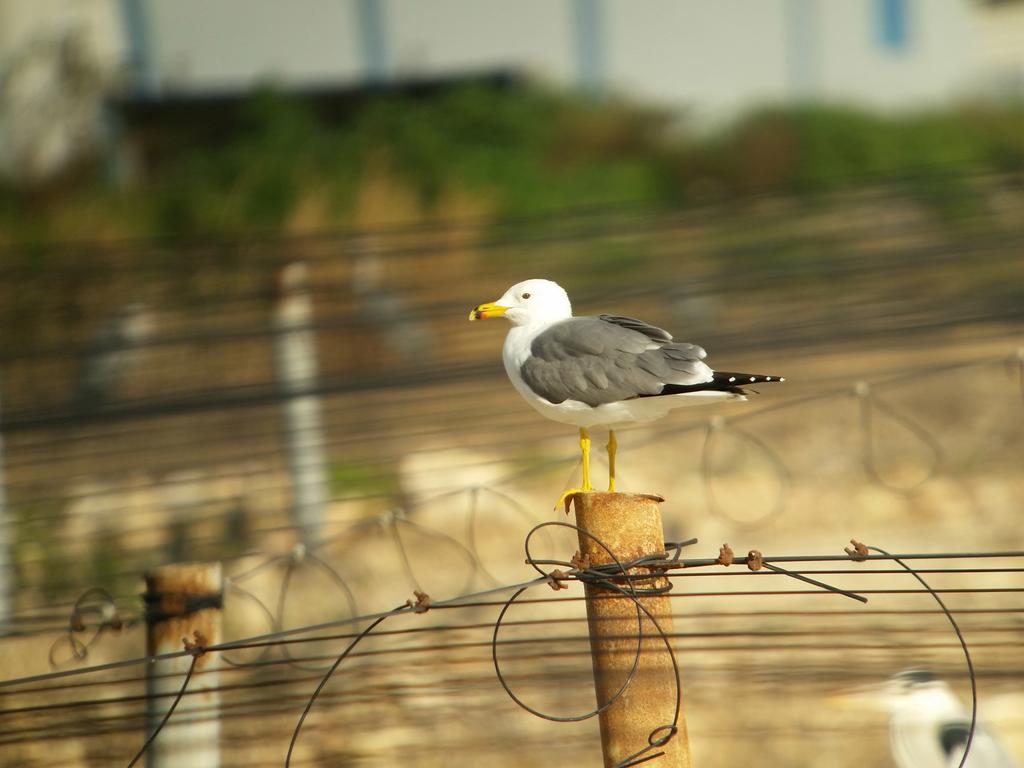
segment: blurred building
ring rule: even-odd
[[[978,4],[972,16],[973,29],[972,34],[977,41],[976,57],[973,63],[974,80],[978,85],[989,90],[993,95],[1020,98],[1024,91],[1024,3],[1017,0],[989,0]]]
[[[722,120],[755,103],[816,99],[858,103],[881,108],[913,107],[996,93],[1022,93],[1024,79],[1024,2],[1017,0],[714,0],[297,0],[287,3],[263,0],[0,0],[1,137],[8,150],[2,168],[40,174],[66,160],[82,130],[83,115],[48,121],[45,152],[36,146],[31,164],[24,161],[26,139],[40,133],[31,116],[76,111],[71,106],[115,90],[145,99],[240,93],[267,81],[288,88],[347,88],[491,73],[521,73],[559,85],[627,96],[686,111],[698,120]],[[63,111],[45,107],[50,101],[65,105]],[[77,57],[69,66],[68,49]]]

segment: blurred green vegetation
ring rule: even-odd
[[[887,117],[848,107],[806,105],[789,108],[773,108],[756,111],[709,143],[690,148],[686,154],[709,165],[707,174],[718,177],[735,192],[754,192],[772,188],[792,192],[829,190],[858,183],[891,180],[916,179],[941,185],[950,178],[970,171],[1019,172],[1024,169],[1024,109],[1020,107],[979,106]],[[692,173],[685,162],[681,168]]]
[[[396,468],[388,463],[345,463],[339,462],[331,464],[328,470],[328,478],[329,492],[332,498],[347,496],[384,496],[396,494],[400,488]]]
[[[12,506],[13,519],[12,554],[16,584],[38,583],[40,592],[46,599],[55,599],[59,594],[64,580],[72,571],[76,561],[60,545],[54,533],[56,527],[53,523],[54,519],[62,520],[60,506],[51,503],[32,507],[24,506]]]
[[[613,101],[593,101],[536,88],[505,89],[468,85],[427,97],[382,94],[372,98],[343,124],[326,124],[298,100],[277,92],[256,93],[244,107],[240,129],[233,138],[216,146],[189,146],[174,162],[121,190],[103,182],[101,164],[45,189],[0,189],[0,230],[18,244],[107,236],[182,236],[247,234],[352,223],[361,189],[382,173],[409,193],[424,216],[436,212],[440,201],[457,197],[490,201],[489,212],[499,218],[574,207],[624,203],[672,206],[713,202],[766,192],[814,195],[852,186],[900,180],[925,203],[938,206],[968,202],[963,176],[977,172],[1024,173],[1024,105],[986,105],[885,117],[852,107],[811,105],[761,108],[714,132],[698,135],[664,112]]]

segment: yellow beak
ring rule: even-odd
[[[501,306],[493,303],[488,303],[480,304],[469,313],[469,320],[471,321],[503,316],[508,311],[508,307]]]

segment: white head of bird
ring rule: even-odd
[[[543,279],[530,279],[513,285],[497,301],[479,305],[470,313],[469,320],[480,320],[494,317],[505,316],[514,326],[546,326],[572,317],[572,307],[566,291],[554,281]]]
[[[892,676],[882,685],[880,703],[892,716],[913,719],[936,717],[950,717],[963,713],[963,706],[950,687],[944,681],[937,679],[927,670],[909,669]]]

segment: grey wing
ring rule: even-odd
[[[660,394],[666,384],[692,385],[711,380],[712,372],[703,361],[705,351],[697,345],[668,343],[669,336],[666,332],[631,318],[601,316],[572,318],[556,324],[537,336],[532,343],[530,357],[523,363],[520,372],[525,382],[534,392],[554,404],[574,399],[593,407],[640,396]]]
[[[616,316],[603,314],[598,316],[600,320],[642,333],[653,341],[662,342],[671,342],[673,338],[671,334],[664,330],[640,320],[631,317],[623,316]]]

